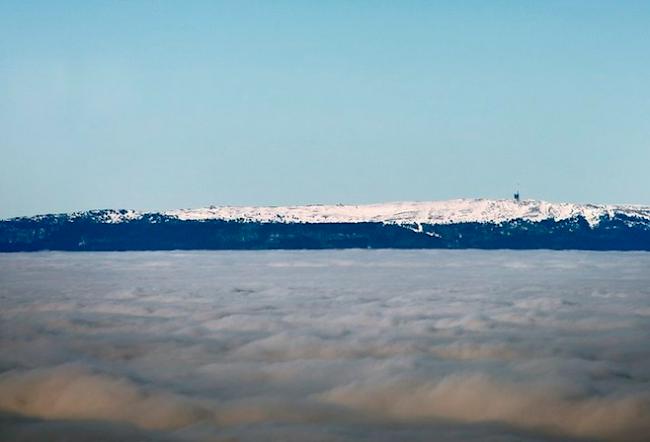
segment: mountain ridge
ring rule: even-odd
[[[401,202],[360,205],[314,205],[265,207],[243,206],[239,207],[227,206],[152,212],[107,209],[13,218],[0,221],[0,251],[8,252],[46,250],[90,251],[200,249],[221,250],[363,248],[432,248],[632,250],[650,250],[650,207],[637,205],[611,205],[556,203],[530,200],[518,201],[508,200],[461,199],[445,201],[421,202]]]
[[[130,221],[143,218],[148,215],[159,215],[185,221],[217,220],[247,222],[312,223],[349,223],[378,222],[388,224],[448,224],[474,222],[495,223],[520,219],[531,221],[539,221],[550,219],[557,221],[573,218],[582,217],[591,225],[597,225],[602,217],[612,218],[617,215],[650,220],[650,207],[644,205],[555,203],[538,200],[479,199],[457,199],[437,201],[400,201],[370,204],[322,204],[279,206],[212,206],[200,208],[178,209],[163,211],[141,211],[130,209],[101,209],[9,218],[3,221],[23,219],[37,219],[49,216],[66,216],[73,218],[96,216],[99,221],[113,223]]]

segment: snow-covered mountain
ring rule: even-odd
[[[306,223],[378,223],[404,225],[413,224],[499,223],[515,220],[523,220],[535,222],[546,220],[560,221],[570,219],[583,218],[592,226],[597,225],[601,219],[611,219],[618,215],[644,220],[650,220],[650,206],[559,203],[534,200],[524,200],[456,199],[455,200],[420,202],[397,202],[357,205],[342,205],[248,206],[212,206],[203,208],[171,210],[157,213],[143,212],[132,210],[99,210],[83,212],[75,212],[69,215],[72,218],[94,217],[97,221],[111,223],[127,222],[155,214],[166,217],[187,221],[217,220],[247,222]],[[40,215],[33,219],[44,217]]]
[[[591,225],[597,225],[602,217],[611,218],[618,214],[636,218],[650,220],[650,206],[577,204],[567,203],[554,203],[532,200],[517,201],[511,200],[465,199],[424,202],[397,202],[378,204],[356,205],[319,205],[260,207],[229,207],[229,206],[173,210],[163,213],[182,220],[197,220],[216,219],[236,221],[300,223],[344,223],[377,222],[389,224],[419,224],[498,223],[519,219],[536,222],[551,219],[557,221],[582,217]],[[135,214],[127,213],[126,218]]]
[[[650,206],[557,203],[529,200],[458,199],[446,201],[420,202],[400,202],[360,205],[318,205],[259,207],[243,207],[225,206],[152,212],[112,209],[18,218],[0,221],[0,251],[55,249],[68,250],[141,250],[181,248],[231,249],[369,247],[460,248],[550,248],[650,250]]]

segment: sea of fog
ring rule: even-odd
[[[0,441],[483,441],[650,440],[650,253],[515,251],[349,251],[53,253],[0,254]]]

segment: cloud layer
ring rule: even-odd
[[[184,252],[71,254],[55,253],[0,255],[0,437],[15,440],[179,440],[183,441],[262,440],[429,440],[434,433],[437,440],[643,440],[650,430],[650,253],[431,251],[325,251],[321,252]]]

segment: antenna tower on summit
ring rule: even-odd
[[[517,189],[514,194],[513,197],[515,202],[520,202],[520,193],[518,189]]]

